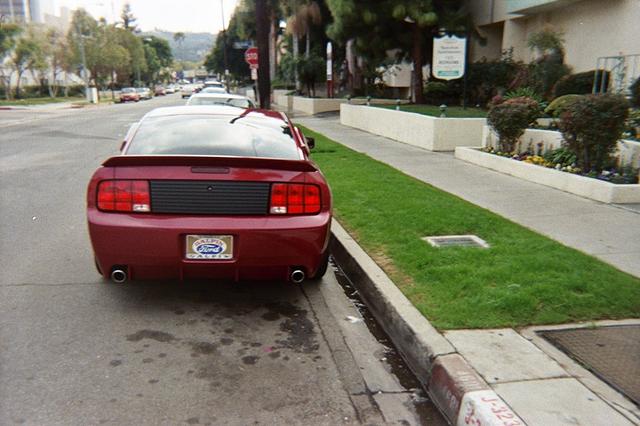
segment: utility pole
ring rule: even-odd
[[[255,6],[256,24],[256,32],[259,64],[258,73],[258,88],[260,100],[260,107],[264,109],[270,109],[270,94],[271,90],[270,83],[269,37],[270,32],[269,23],[270,14],[267,0],[256,0]]]
[[[227,37],[225,25],[224,10],[223,4],[225,0],[220,0],[221,11],[223,31],[223,49],[224,71],[224,78],[227,91],[228,93],[230,88],[229,85],[229,69],[228,65],[227,46]]]

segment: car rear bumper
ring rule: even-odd
[[[140,280],[155,279],[192,279],[205,278],[227,280],[288,280],[293,268],[300,268],[310,277],[314,276],[322,264],[327,253],[330,231],[331,216],[327,211],[311,216],[275,217],[271,216],[233,217],[215,217],[104,213],[91,208],[88,213],[89,231],[97,263],[104,275],[108,276],[115,267],[125,267],[130,279]],[[186,235],[233,235],[233,260],[190,260],[185,258],[186,248]]]

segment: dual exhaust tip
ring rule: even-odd
[[[113,282],[118,283],[123,283],[127,281],[128,277],[126,269],[122,269],[118,267],[114,267],[111,273],[110,277]],[[290,279],[293,283],[298,284],[302,283],[305,279],[306,275],[301,269],[294,269],[290,275]]]

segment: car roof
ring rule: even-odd
[[[157,108],[147,113],[143,118],[159,117],[181,115],[205,115],[231,117],[238,117],[267,118],[289,124],[287,116],[283,113],[271,110],[255,109],[247,109],[224,105],[209,105],[199,106],[186,105],[184,106],[178,106]]]

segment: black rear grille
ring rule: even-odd
[[[214,215],[267,215],[270,193],[270,184],[261,182],[209,181],[150,181],[152,213],[168,213]]]

